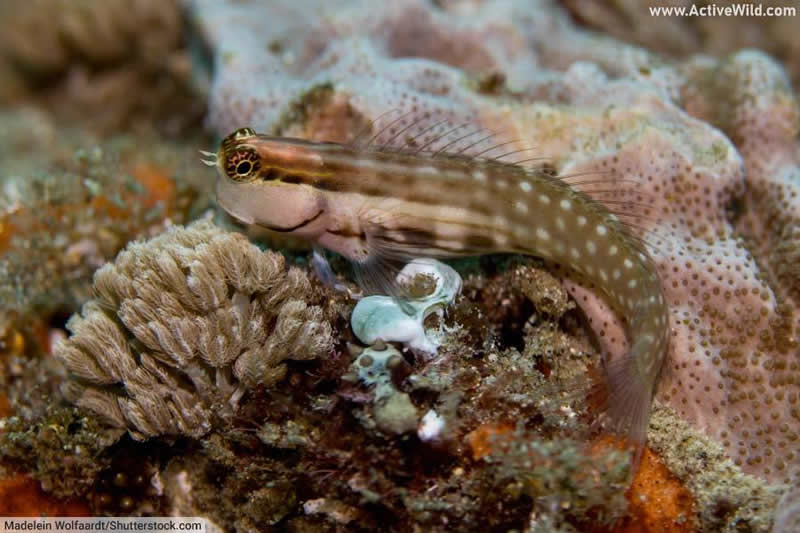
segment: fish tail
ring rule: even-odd
[[[645,443],[652,404],[658,382],[666,356],[668,340],[662,322],[666,320],[666,312],[664,306],[652,305],[645,308],[633,325],[633,342],[625,354],[605,360],[606,402],[604,411],[611,430],[617,435],[625,439],[635,449],[634,464],[638,464]]]

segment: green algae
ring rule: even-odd
[[[496,485],[514,497],[527,496],[533,503],[531,522],[533,531],[546,531],[551,528],[569,532],[575,525],[591,521],[597,525],[609,526],[616,520],[624,516],[627,509],[627,501],[624,494],[631,477],[630,453],[613,450],[591,454],[586,445],[563,439],[541,440],[516,430],[511,438],[498,436],[492,448],[500,450],[490,456]]]
[[[179,473],[186,479],[182,482],[186,487],[191,487],[189,494],[184,494],[183,507],[179,508],[180,513],[204,512],[215,523],[228,525],[235,531],[250,531],[273,526],[295,510],[297,505],[296,476],[291,475],[291,470],[268,458],[246,461],[238,445],[218,434],[212,434],[204,441],[202,449],[194,449],[184,456],[174,458],[164,471],[166,479]]]
[[[12,469],[28,472],[41,483],[42,489],[59,497],[71,497],[84,495],[92,488],[102,472],[112,464],[112,456],[106,451],[121,435],[120,431],[110,430],[97,419],[76,408],[51,404],[42,417],[32,422],[21,417],[15,416],[0,420],[0,461]]]

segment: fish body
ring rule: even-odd
[[[609,397],[608,414],[619,430],[641,444],[644,440],[651,402],[668,347],[668,310],[659,278],[649,256],[627,226],[600,201],[547,173],[497,161],[460,155],[324,143],[259,135],[250,129],[239,129],[224,140],[216,157],[219,174],[216,189],[219,204],[237,219],[302,237],[351,259],[364,274],[361,279],[367,289],[384,290],[391,282],[385,267],[393,262],[422,257],[446,257],[508,252],[537,256],[568,267],[592,283],[626,323],[630,350],[622,357],[606,361]]]

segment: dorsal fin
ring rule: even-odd
[[[514,160],[511,156],[536,150],[519,139],[512,139],[507,133],[492,131],[473,118],[461,121],[456,120],[451,116],[444,116],[440,113],[405,111],[396,108],[380,115],[370,122],[356,137],[351,144],[357,149],[372,149],[419,154],[423,153],[447,156],[457,155],[469,158],[484,159],[515,164],[519,162]],[[525,161],[541,158],[536,157]]]

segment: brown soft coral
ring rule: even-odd
[[[101,414],[116,426],[128,429],[137,440],[161,434],[201,436],[209,431],[216,420],[232,415],[245,390],[258,384],[273,385],[286,376],[286,359],[305,360],[323,356],[332,346],[331,326],[322,319],[322,310],[303,301],[311,289],[307,277],[297,268],[286,269],[282,255],[261,251],[239,234],[225,233],[204,220],[186,228],[176,227],[149,241],[131,243],[113,262],[98,270],[93,281],[97,297],[85,304],[80,315],[74,315],[66,325],[73,335],[55,349],[55,355],[67,366],[74,379],[63,388],[66,396],[78,405]]]

